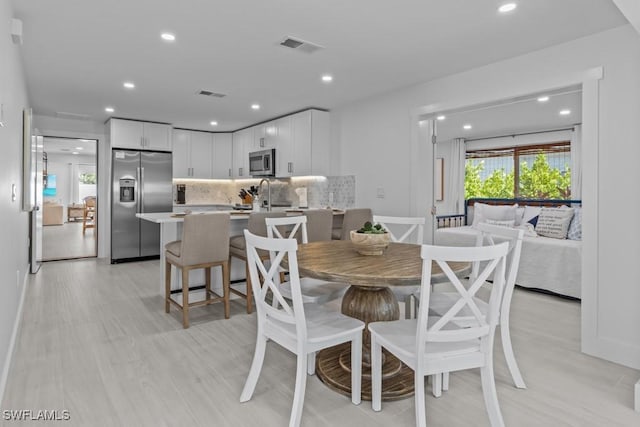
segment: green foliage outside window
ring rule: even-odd
[[[538,154],[531,167],[524,160],[519,166],[519,175],[518,192],[515,197],[535,199],[569,199],[571,195],[571,175],[570,168],[566,167],[564,172],[556,168],[551,168],[544,154]],[[465,199],[477,197],[488,198],[514,198],[514,175],[513,171],[506,173],[504,169],[496,169],[483,181],[480,173],[485,169],[483,160],[475,165],[468,159],[465,166]]]
[[[80,175],[79,180],[81,184],[96,184],[97,181],[95,173],[83,173],[81,174]]]

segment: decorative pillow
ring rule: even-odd
[[[522,222],[524,214],[525,208],[526,207],[518,207],[516,208],[515,225],[518,226],[520,225],[524,222]]]
[[[574,240],[581,240],[582,234],[581,226],[582,218],[582,211],[579,207],[575,209],[574,215],[569,226],[567,235],[567,239]]]
[[[472,226],[474,226],[489,219],[501,221],[508,220],[512,220],[515,222],[517,204],[509,206],[496,206],[480,203],[476,203],[473,205],[474,209],[473,221]]]
[[[541,210],[541,207],[533,206],[525,206],[521,224],[528,223],[526,222],[532,223],[535,227],[535,222],[530,221],[539,215]]]
[[[548,237],[560,239],[566,239],[569,226],[574,213],[574,208],[542,208],[536,225],[535,230],[538,235]]]
[[[537,222],[539,217],[538,215],[532,218],[524,224],[529,224],[533,226],[534,228],[537,224]]]
[[[515,220],[497,220],[487,219],[483,222],[490,225],[493,225],[503,227],[513,228],[515,225]]]

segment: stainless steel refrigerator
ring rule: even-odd
[[[158,152],[112,149],[112,186],[111,209],[111,263],[141,259],[148,259],[157,258],[160,254],[160,225],[136,218],[136,213],[171,212],[173,207],[172,186],[172,153]]]

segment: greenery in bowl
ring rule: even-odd
[[[370,234],[382,234],[387,233],[387,230],[383,228],[381,224],[377,224],[373,225],[371,222],[367,221],[368,222],[365,222],[363,227],[358,230],[357,229],[357,233]]]

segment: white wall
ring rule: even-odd
[[[640,369],[640,335],[637,327],[640,323],[640,290],[628,267],[636,264],[640,258],[640,239],[628,237],[640,235],[640,221],[621,219],[621,212],[633,213],[640,211],[640,199],[635,196],[635,183],[640,182],[640,169],[636,166],[640,153],[640,126],[640,38],[630,25],[619,28],[525,55],[362,101],[333,111],[334,135],[340,148],[342,174],[356,174],[356,205],[371,206],[376,213],[426,214],[430,173],[416,157],[415,139],[425,132],[415,124],[420,114],[484,103],[571,85],[584,81],[587,70],[602,67],[605,77],[583,96],[583,109],[595,99],[597,104],[591,125],[584,128],[583,141],[592,140],[585,153],[583,199],[585,203],[584,250],[587,262],[583,264],[583,292],[583,326],[582,347],[584,352]],[[386,199],[376,199],[376,189],[379,185],[386,189]],[[424,137],[416,148],[427,153]]]
[[[0,127],[0,144],[2,148],[0,159],[0,219],[2,223],[2,235],[0,242],[0,403],[5,388],[11,356],[20,316],[24,288],[23,284],[27,273],[28,257],[28,214],[21,211],[22,173],[22,111],[28,106],[27,93],[21,59],[19,55],[19,47],[11,43],[10,26],[13,15],[11,6],[7,0],[0,0],[0,86],[0,102],[3,106],[5,127]],[[18,187],[18,199],[12,202],[11,191],[13,183]]]
[[[109,245],[110,241],[109,226],[109,214],[110,208],[109,204],[110,178],[109,173],[110,151],[104,130],[104,124],[98,122],[86,120],[62,119],[48,116],[34,115],[34,126],[37,130],[39,135],[54,137],[81,138],[97,140],[97,163],[98,185],[98,218],[104,219],[98,221],[98,258],[110,256]]]

